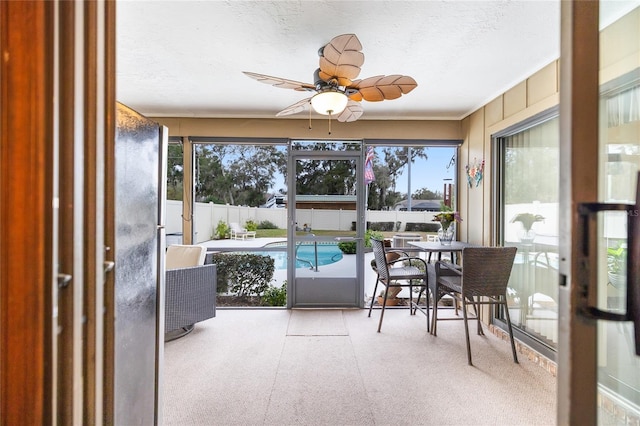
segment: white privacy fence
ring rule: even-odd
[[[196,234],[195,239],[197,243],[213,239],[218,222],[222,221],[228,224],[234,222],[244,226],[247,220],[251,220],[258,224],[263,221],[269,221],[282,230],[287,228],[287,208],[261,208],[240,206],[222,205],[210,203],[195,203],[193,229]],[[356,212],[352,210],[297,209],[297,224],[301,228],[306,224],[313,229],[325,229],[352,230],[352,224],[356,221]],[[518,213],[529,212],[542,215],[546,220],[534,224],[534,228],[540,235],[557,236],[558,224],[558,203],[532,203],[530,204],[517,204],[505,206],[505,217],[508,222]],[[434,212],[400,211],[366,211],[366,218],[367,222],[391,222],[400,226],[392,229],[404,233],[407,223],[433,223]],[[168,200],[167,209],[166,231],[168,235],[182,232],[182,202]],[[508,223],[506,229],[505,241],[517,241],[516,233],[520,224]]]
[[[269,221],[279,228],[286,229],[287,225],[287,208],[263,208],[223,205],[208,203],[195,203],[193,218],[193,226],[196,243],[207,241],[214,238],[216,226],[220,220],[226,223],[238,222],[242,227],[248,219],[258,223],[265,221]],[[356,211],[346,210],[297,209],[297,224],[301,228],[306,224],[313,229],[322,229],[351,230],[356,218]],[[392,229],[403,233],[407,223],[427,223],[433,220],[434,212],[380,211],[366,211],[366,218],[367,222],[391,222],[400,226]],[[182,233],[182,202],[169,200],[166,205],[167,209],[166,231],[168,235]]]

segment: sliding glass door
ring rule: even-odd
[[[558,312],[558,276],[559,140],[557,109],[548,112],[497,138],[500,162],[499,242],[506,246],[516,246],[518,250],[509,285],[509,306],[512,323],[523,333],[519,336],[552,358],[557,342]],[[505,313],[500,313],[499,318],[503,317]]]
[[[629,288],[637,292],[638,282],[627,270],[626,254],[639,247],[637,241],[627,239],[629,224],[638,224],[639,208],[636,202],[638,173],[640,168],[640,2],[601,1],[597,2],[562,2],[562,41],[563,49],[560,85],[561,123],[561,165],[561,198],[559,315],[558,370],[558,424],[638,424],[640,419],[640,351],[636,339],[640,338],[638,317],[637,294],[627,293]],[[637,268],[637,257],[629,265]],[[635,317],[636,325],[628,321]]]
[[[640,168],[640,66],[613,79],[601,83],[600,97],[599,162],[599,201],[607,203],[635,204],[636,182]],[[598,321],[597,360],[598,392],[602,403],[598,412],[600,424],[607,424],[621,418],[640,420],[640,357],[635,355],[634,336],[634,325],[630,322]],[[636,210],[605,212],[598,217],[598,256],[600,260],[598,267],[598,304],[600,309],[623,314],[626,310],[626,266],[628,245],[627,236],[627,218],[640,213]],[[624,18],[619,23],[627,28],[628,36],[621,39],[636,46],[640,37],[639,21],[640,17],[640,7]]]

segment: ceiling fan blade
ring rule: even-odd
[[[311,100],[311,97],[299,101],[289,106],[283,110],[277,113],[276,116],[277,117],[285,116],[295,114],[304,110],[305,106],[309,104]]]
[[[288,89],[292,89],[300,91],[306,91],[308,90],[315,91],[315,86],[312,84],[276,77],[256,73],[243,71],[243,73],[249,77],[254,79],[262,83],[272,85],[276,87]]]
[[[337,120],[340,122],[351,122],[355,121],[362,116],[364,111],[361,104],[358,102],[350,100],[347,105],[343,112],[338,115]]]
[[[343,86],[349,86],[353,80],[359,75],[361,67],[364,62],[364,55],[361,51],[362,45],[355,34],[344,34],[335,37],[326,45],[321,49],[320,66],[320,78],[328,82],[334,79],[338,80],[338,85]]]
[[[357,89],[362,99],[373,102],[396,99],[405,94],[413,90],[418,85],[412,77],[400,75],[390,75],[388,76],[380,76],[370,77],[362,80],[354,81],[350,88]],[[354,100],[358,100],[359,95],[355,94],[349,97]]]
[[[350,88],[352,91],[353,92],[347,95],[349,99],[355,101],[359,102],[363,100],[365,100],[364,99],[362,95],[358,89],[354,89],[353,87],[355,86],[350,86]]]

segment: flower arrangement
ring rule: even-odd
[[[532,227],[535,222],[540,222],[545,220],[545,217],[538,214],[526,213],[517,214],[511,221],[511,223],[520,222],[523,226],[526,231],[530,231]]]
[[[454,221],[459,222],[463,221],[458,212],[449,211],[447,212],[442,212],[434,216],[433,221],[440,222],[441,226],[444,231],[448,230],[449,227]]]

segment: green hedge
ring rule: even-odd
[[[357,241],[348,241],[346,242],[342,242],[338,243],[338,248],[345,254],[355,254],[357,250]],[[384,237],[381,232],[371,230],[367,230],[365,233],[364,244],[365,242],[365,247],[371,247],[372,245],[370,240],[372,236],[377,239],[383,239]]]
[[[413,232],[411,231],[418,232],[437,232],[440,228],[440,223],[436,222],[419,222],[417,223],[407,222],[405,226],[405,232]]]
[[[275,269],[273,257],[268,256],[249,254],[213,253],[211,263],[217,264],[217,293],[233,293],[238,296],[262,296],[264,292],[268,289],[273,277]]]
[[[286,306],[287,298],[287,282],[286,281],[279,287],[271,286],[266,290],[262,296],[261,301],[262,306]]]
[[[354,241],[349,241],[347,242],[342,242],[338,243],[338,248],[345,254],[355,254],[357,250],[357,243]]]
[[[266,220],[262,220],[257,226],[258,229],[278,229],[278,227],[270,221]]]
[[[373,231],[380,231],[389,232],[396,231],[400,228],[401,222],[395,222],[389,221],[391,222],[366,222],[366,229]],[[355,220],[352,224],[351,230],[354,231],[356,230],[356,224]]]

